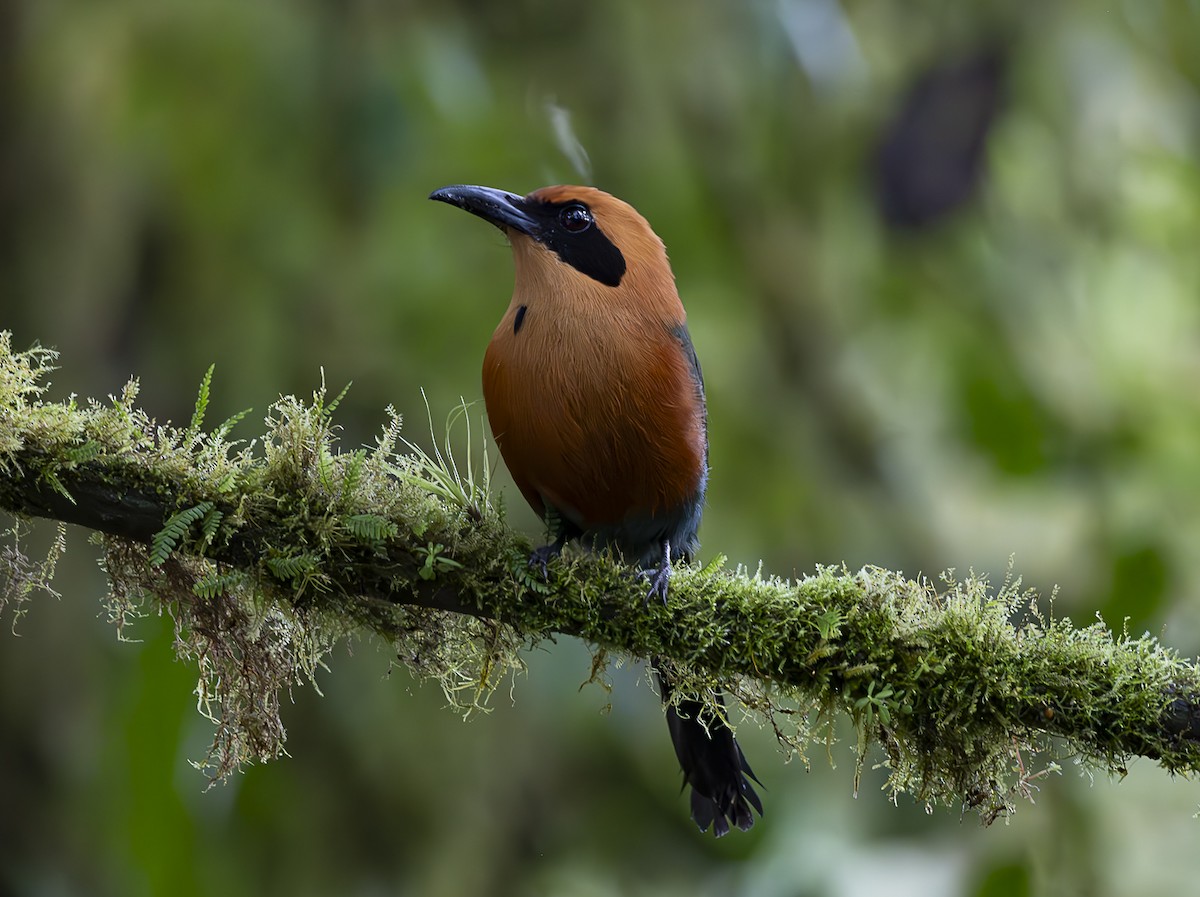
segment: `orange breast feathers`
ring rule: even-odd
[[[667,512],[695,499],[704,478],[707,453],[703,391],[689,351],[685,349],[684,311],[659,242],[653,265],[645,266],[636,247],[624,247],[630,270],[617,288],[605,286],[548,257],[545,248],[518,234],[512,238],[516,268],[516,290],[485,354],[482,383],[491,427],[506,464],[526,500],[541,513],[547,502],[583,530]]]

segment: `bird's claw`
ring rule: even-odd
[[[667,603],[668,587],[671,574],[671,563],[667,562],[655,567],[638,571],[638,578],[649,581],[649,588],[645,597],[645,604],[647,608],[652,598],[658,597],[663,603],[665,607]]]
[[[558,557],[562,550],[562,544],[553,543],[538,547],[531,553],[528,562],[528,566],[539,571],[544,581],[549,579],[548,565],[550,561]]]
[[[669,540],[663,540],[661,544],[662,553],[660,563],[654,567],[640,570],[638,574],[640,578],[650,581],[650,586],[645,598],[645,607],[649,605],[651,599],[657,596],[662,600],[664,607],[667,603],[668,587],[672,571],[671,560],[671,544]]]

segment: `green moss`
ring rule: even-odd
[[[859,768],[880,750],[893,797],[906,792],[922,803],[976,807],[987,820],[1007,811],[1064,755],[1118,774],[1132,754],[1149,755],[1174,772],[1188,772],[1200,765],[1197,737],[1185,725],[1200,701],[1200,673],[1153,638],[1111,633],[1100,621],[1081,629],[1046,615],[1017,579],[994,590],[980,577],[912,581],[888,570],[826,567],[801,580],[783,580],[737,567],[679,568],[673,577],[669,607],[644,601],[644,585],[610,557],[569,551],[546,582],[526,564],[531,543],[509,530],[488,482],[489,460],[458,467],[449,437],[430,455],[404,443],[392,412],[372,450],[340,451],[331,402],[322,387],[307,403],[287,396],[271,407],[263,433],[251,442],[229,441],[236,420],[203,430],[212,372],[205,375],[188,429],[157,425],[135,406],[137,382],[106,402],[41,402],[53,354],[40,349],[14,354],[7,334],[0,334],[0,505],[21,514],[58,517],[96,527],[111,588],[106,605],[120,635],[142,613],[165,609],[176,622],[176,654],[197,667],[200,710],[214,723],[213,748],[201,764],[214,777],[283,752],[282,697],[297,683],[310,682],[337,642],[364,630],[390,642],[398,663],[440,684],[450,705],[466,715],[486,707],[490,693],[522,666],[522,651],[551,633],[575,634],[596,646],[590,679],[601,681],[612,656],[661,657],[682,694],[714,697],[723,690],[736,696],[747,718],[771,728],[784,751],[804,758],[813,740],[832,741],[840,712],[852,722]],[[19,519],[0,558],[0,604],[15,607],[49,582],[61,545],[42,563],[31,563],[19,549],[24,525]],[[445,429],[469,432],[470,411],[456,408]]]

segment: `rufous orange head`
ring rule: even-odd
[[[518,292],[534,291],[539,295],[559,297],[563,302],[599,302],[610,305],[622,305],[666,320],[681,321],[683,313],[664,245],[641,214],[621,200],[594,187],[562,185],[544,187],[522,196],[486,186],[454,185],[436,190],[429,198],[456,206],[495,224],[508,236],[514,256]]]

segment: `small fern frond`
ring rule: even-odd
[[[335,457],[327,445],[321,444],[317,453],[316,461],[318,480],[325,489],[330,489],[332,485],[335,465]]]
[[[249,575],[241,571],[213,572],[194,583],[192,589],[197,596],[209,600],[247,585],[250,581]]]
[[[348,381],[341,391],[325,408],[325,413],[327,417],[332,415],[348,393],[352,385],[353,381]]]
[[[247,408],[232,415],[219,425],[215,430],[212,437],[214,441],[221,441],[231,432],[234,427],[250,413],[252,409]]]
[[[316,568],[318,563],[316,558],[309,554],[304,553],[296,555],[279,556],[268,558],[266,562],[267,567],[278,580],[292,581],[303,576]]]
[[[82,444],[66,450],[64,455],[68,461],[77,464],[85,463],[94,459],[100,455],[103,451],[103,446],[98,442],[92,439],[89,439]]]
[[[348,499],[358,488],[361,483],[367,457],[367,452],[361,448],[351,453],[346,461],[342,477],[342,487],[339,501],[344,504]]]
[[[203,518],[213,509],[213,502],[203,501],[196,505],[176,513],[167,520],[164,526],[152,539],[150,560],[151,566],[161,566],[167,559],[191,526]]]
[[[201,524],[201,543],[206,546],[212,544],[224,516],[224,512],[213,507],[205,514]]]
[[[191,421],[184,438],[184,445],[191,445],[200,432],[209,402],[211,382],[215,367],[215,363],[210,365],[205,374],[200,385]]]
[[[348,532],[357,540],[365,544],[373,544],[380,543],[397,535],[399,530],[397,524],[383,517],[372,514],[359,514],[343,518],[343,522]]]
[[[321,419],[328,422],[337,408],[348,393],[352,385],[352,381],[348,381],[341,391],[331,400],[326,403],[327,390],[324,367],[321,367],[321,387],[313,394],[313,409]]]

